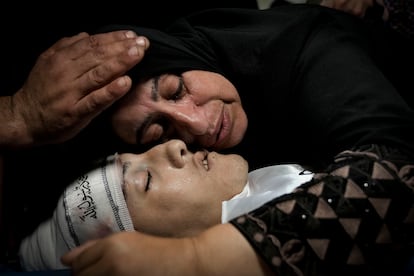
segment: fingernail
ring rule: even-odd
[[[132,38],[136,37],[136,36],[135,32],[131,31],[127,31],[125,34],[127,38]]]
[[[118,85],[121,87],[125,87],[127,85],[127,81],[126,81],[125,77],[122,77],[118,79]]]
[[[136,39],[136,43],[140,46],[146,46],[146,41],[144,37],[140,36]]]

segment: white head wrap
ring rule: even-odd
[[[52,218],[42,223],[33,234],[23,240],[19,250],[22,267],[26,270],[45,270],[66,268],[60,263],[60,257],[71,249],[89,240],[104,237],[112,233],[122,231],[133,231],[134,227],[128,210],[122,190],[122,170],[116,154],[107,158],[107,164],[92,171],[80,177],[66,188],[58,203]]]

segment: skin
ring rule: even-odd
[[[239,155],[234,154],[224,155],[216,152],[200,151],[193,153],[188,150],[184,142],[175,139],[154,147],[142,154],[119,154],[123,169],[123,189],[127,205],[136,230],[161,236],[172,236],[177,237],[194,235],[209,227],[221,223],[221,202],[228,199],[241,192],[247,182],[248,172],[248,166],[246,160]]]
[[[241,191],[246,184],[248,169],[247,162],[239,155],[232,154],[226,155],[204,151],[190,152],[182,141],[174,139],[141,154],[120,154],[119,159],[123,169],[124,189],[125,198],[137,232],[120,232],[103,239],[90,241],[72,250],[61,258],[63,264],[70,266],[72,275],[250,275],[273,275],[268,267],[261,259],[240,232],[231,225],[218,223],[221,212],[221,201],[228,199]],[[157,231],[164,235],[169,235],[174,237],[163,237],[146,234]],[[204,231],[199,230],[206,224],[213,223],[216,224]],[[170,234],[178,231],[186,235]],[[216,216],[214,220],[209,220],[209,216]],[[186,215],[190,220],[182,220]],[[160,259],[169,261],[159,262]],[[137,252],[146,252],[138,255]],[[185,228],[194,229],[189,231]]]
[[[98,115],[130,90],[132,81],[125,73],[142,59],[145,51],[149,46],[149,42],[145,37],[137,36],[133,31],[116,31],[103,34],[91,35],[84,32],[71,37],[62,38],[40,55],[22,87],[13,96],[0,96],[0,161],[4,150],[28,148],[44,144],[59,143],[68,140],[76,135]],[[0,162],[0,203],[2,200],[2,194],[3,162]],[[2,222],[2,210],[0,210],[0,222]]]
[[[243,109],[240,98],[236,89],[226,78],[216,73],[196,70],[184,72],[181,76],[167,74],[138,83],[117,105],[112,117],[112,123],[115,133],[125,141],[131,144],[139,143],[143,144],[162,141],[173,138],[179,138],[188,144],[196,144],[206,148],[218,150],[235,146],[240,142],[247,128],[247,117]]]
[[[75,136],[94,118],[130,90],[132,82],[130,78],[123,74],[142,59],[145,51],[149,46],[149,42],[146,38],[137,36],[133,31],[117,31],[111,33],[92,35],[84,33],[61,39],[40,55],[24,84],[13,96],[0,97],[0,117],[3,121],[0,125],[0,150],[36,146],[41,144],[58,143],[63,142]]]
[[[384,5],[383,0],[321,0],[320,5],[327,7],[332,8],[346,12],[362,18],[365,16],[367,9],[368,9],[374,6],[374,2],[384,7]],[[385,8],[384,10],[383,19],[386,20],[388,19],[388,12]]]
[[[212,227],[196,237],[178,238],[166,238],[147,235],[139,232],[119,232],[104,239],[90,241],[64,255],[61,260],[66,265],[70,266],[72,275],[81,276],[92,275],[96,276],[113,275],[131,276],[136,275],[149,275],[153,276],[164,275],[210,275],[248,276],[273,275],[267,265],[263,262],[240,232],[230,224],[221,224]]]

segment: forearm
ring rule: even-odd
[[[18,148],[28,146],[32,143],[31,139],[28,134],[22,117],[19,113],[16,107],[16,103],[13,96],[4,96],[0,98],[0,118],[2,118],[2,121],[0,125],[0,150],[14,148]]]
[[[215,226],[209,229],[194,239],[194,244],[196,255],[196,259],[199,264],[199,275],[274,275],[269,268],[254,250],[253,248],[241,233],[230,223]]]
[[[180,238],[166,238],[148,235],[137,232],[120,232],[101,240],[90,241],[76,248],[61,258],[62,262],[71,267],[73,275],[82,276],[91,275],[95,276],[100,275],[153,275],[197,275],[201,276],[226,275],[256,275],[271,275],[268,267],[261,260],[247,241],[236,228],[229,224],[221,224],[207,230],[196,237]]]
[[[414,240],[413,222],[410,213],[414,204],[414,193],[412,185],[414,168],[414,162],[406,156],[390,148],[373,147],[362,151],[350,151],[342,153],[326,172],[317,174],[312,181],[303,185],[293,193],[274,200],[247,215],[234,219],[231,223],[236,226],[273,270],[284,275],[313,275],[322,273],[347,272],[384,272],[389,271],[396,272],[403,269],[409,258],[413,256],[412,244]],[[259,235],[263,239],[256,239]]]

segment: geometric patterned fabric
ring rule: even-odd
[[[275,199],[267,203],[260,208],[230,221],[248,240],[258,253],[278,275],[348,275],[353,272],[375,273],[375,275],[398,275],[414,255],[414,161],[397,150],[383,146],[370,145],[343,152],[336,156],[335,161],[323,173],[316,173],[313,179],[297,188],[294,192]]]

